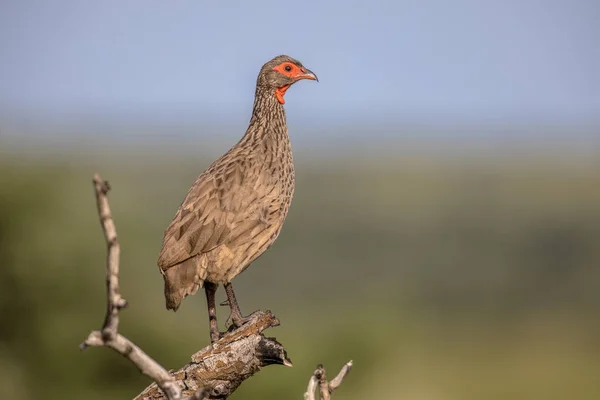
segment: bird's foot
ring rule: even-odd
[[[228,332],[233,331],[254,320],[256,312],[254,312],[247,316],[243,316],[240,314],[238,314],[231,312],[225,323]]]
[[[227,300],[221,303],[221,307],[226,305],[230,307],[230,314],[226,322],[226,326],[229,332],[241,327],[254,319],[252,314],[248,316],[244,317],[241,313],[231,282],[223,284],[227,295]]]
[[[252,314],[248,316],[245,317],[240,314],[231,313],[227,320],[225,324],[226,327],[229,331],[234,330],[241,327],[252,320]]]

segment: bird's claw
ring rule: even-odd
[[[228,331],[232,331],[241,327],[252,320],[252,313],[251,315],[246,317],[238,316],[234,317],[233,314],[230,314],[225,323],[225,326]]]

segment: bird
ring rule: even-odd
[[[280,233],[288,212],[294,192],[295,172],[284,107],[286,91],[299,80],[318,80],[315,73],[303,66],[301,62],[287,55],[280,55],[264,63],[257,77],[253,109],[248,128],[242,138],[222,156],[215,161],[195,180],[170,224],[164,232],[162,246],[157,263],[164,280],[164,292],[167,310],[177,311],[183,299],[204,287],[207,302],[211,344],[222,337],[218,327],[215,305],[215,294],[219,284],[224,286],[230,311],[229,320],[234,327],[240,327],[250,320],[242,315],[231,282],[274,243]]]

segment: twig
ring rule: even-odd
[[[330,394],[327,380],[326,376],[326,372],[322,364],[320,364],[314,374],[318,381],[320,397],[321,400],[330,400]]]
[[[313,374],[309,380],[308,386],[306,391],[304,395],[304,400],[315,400],[315,391],[318,381],[314,373]]]
[[[125,299],[121,297],[119,287],[119,261],[120,249],[115,226],[112,217],[107,195],[111,187],[97,173],[93,180],[96,196],[98,213],[107,245],[106,279],[107,291],[107,310],[105,320],[101,330],[91,332],[87,339],[79,346],[83,350],[92,346],[96,347],[103,346],[111,348],[130,360],[144,374],[156,382],[170,400],[181,400],[181,389],[169,372],[128,339],[118,333],[119,319],[119,313],[122,308],[126,307],[127,303]]]
[[[345,364],[344,365],[338,374],[334,379],[329,382],[329,392],[331,393],[335,390],[341,385],[343,380],[350,371],[353,365],[353,361],[351,360]]]
[[[344,365],[336,377],[328,383],[327,381],[325,368],[320,364],[314,372],[309,381],[306,393],[304,395],[304,400],[315,400],[315,390],[318,384],[319,388],[320,400],[331,400],[331,393],[339,387],[345,377],[349,372],[353,364],[352,360]]]

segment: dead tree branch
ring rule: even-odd
[[[329,382],[327,381],[325,368],[321,364],[317,366],[317,368],[311,377],[309,381],[306,393],[304,395],[304,400],[315,400],[315,390],[318,385],[319,389],[319,396],[320,400],[331,400],[331,393],[339,387],[346,376],[350,371],[353,364],[352,360],[344,365],[336,377]]]
[[[156,382],[170,400],[181,400],[181,390],[171,375],[160,365],[132,342],[118,333],[119,313],[127,304],[126,300],[121,297],[119,287],[119,265],[120,247],[108,200],[107,194],[110,189],[109,184],[96,174],[93,180],[96,197],[98,213],[107,245],[106,279],[107,293],[107,308],[105,320],[102,329],[91,332],[87,339],[79,346],[83,351],[88,347],[93,347],[105,346],[111,348],[130,360],[144,374]]]
[[[261,333],[265,329],[279,325],[278,319],[269,311],[257,311],[251,315],[252,320],[236,330],[229,332],[218,341],[194,354],[190,363],[171,374],[181,383],[184,393],[192,392],[201,387],[208,388],[209,398],[226,398],[236,390],[243,381],[247,379],[267,365],[278,364],[288,366],[292,365],[283,346],[273,338],[267,338]],[[150,400],[165,399],[163,395],[156,384],[152,384],[141,393],[134,400]]]

